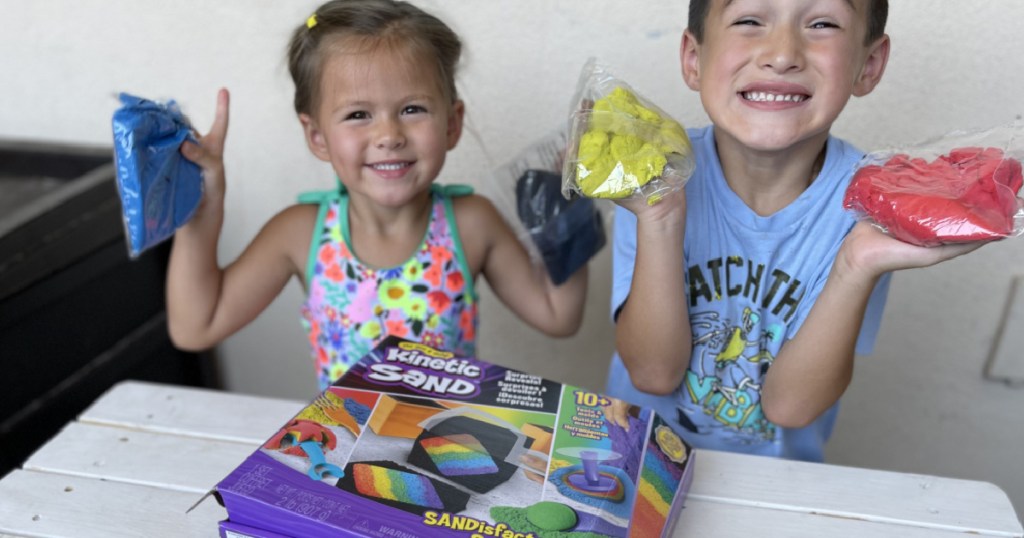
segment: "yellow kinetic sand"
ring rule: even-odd
[[[643,104],[637,96],[626,88],[618,86],[605,96],[594,101],[592,110],[587,114],[587,128],[580,137],[576,168],[577,183],[580,193],[587,197],[617,199],[629,197],[653,180],[673,171],[670,162],[683,158],[692,160],[692,149],[686,132],[678,122]],[[680,178],[681,182],[688,178],[687,166],[677,166],[679,174],[686,174]],[[661,196],[653,193],[646,200],[653,205]]]

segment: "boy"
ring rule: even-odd
[[[653,407],[672,420],[674,429],[696,447],[819,461],[834,422],[838,401],[852,377],[854,352],[869,353],[879,326],[891,270],[931,265],[977,248],[979,244],[920,248],[896,241],[842,209],[842,196],[862,153],[828,132],[851,96],[867,96],[882,79],[891,46],[885,31],[887,0],[692,0],[680,51],[683,77],[688,87],[698,92],[712,125],[690,131],[698,166],[685,188],[651,207],[631,200],[615,210],[612,304],[617,346],[609,376],[608,395]]]

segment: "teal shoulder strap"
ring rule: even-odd
[[[455,254],[465,281],[468,287],[466,296],[467,303],[472,304],[476,302],[476,291],[472,277],[465,254],[455,216],[451,198],[473,194],[473,187],[462,184],[441,185],[434,183],[431,187],[432,191],[441,195],[444,204],[445,214],[451,228],[451,234],[455,249]]]
[[[343,202],[347,200],[347,193],[339,180],[338,188],[327,190],[311,191],[299,194],[296,201],[301,204],[318,204],[319,208],[310,245],[305,271],[305,283],[308,289],[314,275],[320,247],[320,237],[323,232],[324,221],[329,208],[334,201],[339,200]],[[342,219],[343,226],[347,228],[347,219]]]
[[[445,195],[447,198],[463,196],[473,194],[474,190],[471,186],[463,184],[449,184],[443,185],[435,183],[431,185],[431,191]]]

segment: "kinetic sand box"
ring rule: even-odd
[[[217,485],[215,494],[230,516],[219,526],[222,537],[315,537],[319,536],[560,538],[653,537],[670,534],[692,479],[692,451],[653,411],[635,406],[620,406],[619,421],[604,418],[613,401],[601,395],[467,357],[460,357],[416,343],[390,338],[367,356],[299,413]]]

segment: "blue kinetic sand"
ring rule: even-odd
[[[370,414],[370,408],[363,404],[350,398],[344,399],[344,408],[357,423],[364,426]]]
[[[565,199],[561,193],[561,176],[547,171],[529,169],[518,179],[516,187],[517,211],[521,222],[529,233],[541,256],[553,283],[557,285],[563,283],[600,251],[606,243],[606,238],[602,218],[593,201],[587,198]]]
[[[117,186],[121,201],[129,252],[132,258],[167,239],[193,215],[202,197],[203,183],[200,168],[180,154],[179,147],[186,139],[195,142],[190,125],[173,100],[163,104],[123,93],[119,95],[122,105],[114,114],[112,122],[114,141]]]

